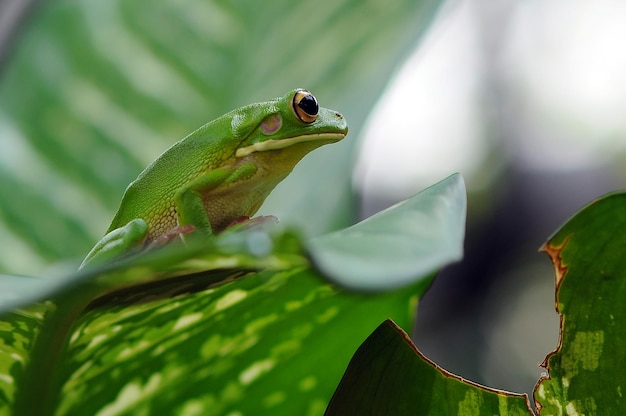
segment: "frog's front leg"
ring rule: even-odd
[[[213,170],[195,179],[177,192],[174,198],[177,212],[179,226],[186,226],[190,225],[195,227],[195,231],[184,238],[205,239],[209,238],[214,235],[216,230],[209,217],[205,204],[204,199],[208,193],[221,187],[226,187],[232,184],[249,178],[256,173],[257,168],[254,164],[248,163],[236,167],[222,168]],[[237,218],[229,219],[224,217],[222,221],[229,222]],[[224,205],[228,205],[228,201],[224,200]]]
[[[139,218],[131,221],[124,226],[113,230],[107,234],[92,248],[83,261],[79,268],[81,269],[88,265],[91,266],[102,264],[129,252],[134,248],[138,248],[142,246],[148,234],[148,223],[143,219]]]

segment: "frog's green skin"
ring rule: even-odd
[[[105,235],[88,254],[81,266],[100,264],[137,249],[187,233],[187,238],[209,238],[243,217],[251,217],[260,207],[273,188],[289,174],[297,163],[309,152],[323,145],[343,139],[348,131],[347,123],[341,114],[335,111],[318,107],[316,98],[306,90],[294,89],[284,96],[270,101],[248,105],[232,111],[210,122],[175,144],[150,165],[127,188],[118,211]]]

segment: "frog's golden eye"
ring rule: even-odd
[[[295,92],[292,103],[293,110],[297,117],[303,122],[308,124],[312,123],[317,119],[319,108],[316,98],[308,91],[302,89]]]

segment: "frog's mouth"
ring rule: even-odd
[[[344,138],[347,135],[344,133],[320,133],[316,134],[312,134],[280,139],[278,140],[269,140],[258,142],[248,146],[237,149],[235,155],[237,157],[244,157],[256,152],[261,152],[265,151],[281,149],[300,143],[319,140],[327,140],[338,141]]]

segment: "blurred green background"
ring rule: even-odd
[[[315,92],[322,106],[343,110],[352,124],[353,137],[357,137],[363,119],[382,90],[397,59],[413,46],[435,9],[435,2],[345,2],[307,3],[284,1],[267,5],[249,1],[201,1],[165,2],[158,6],[142,1],[34,2],[7,52],[0,93],[3,146],[0,172],[4,245],[13,249],[0,257],[0,270],[27,273],[39,272],[45,265],[64,259],[79,259],[104,232],[126,185],[167,147],[201,125],[231,109],[253,102],[280,96],[295,86],[303,86]],[[288,223],[292,220],[308,231],[321,232],[350,222],[350,158],[356,139],[316,154],[278,191],[270,211]]]
[[[44,275],[74,268],[107,227],[126,185],[164,149],[207,121],[237,106],[278,96],[297,85],[311,90],[323,106],[342,111],[350,124],[349,139],[310,154],[268,200],[260,213],[272,214],[312,235],[346,226],[459,170],[465,176],[470,194],[466,260],[443,271],[422,303],[415,338],[426,354],[448,370],[493,387],[529,392],[540,372],[536,366],[556,344],[558,322],[553,310],[553,281],[550,263],[535,251],[578,207],[608,190],[622,187],[625,119],[620,112],[626,99],[626,54],[618,43],[626,34],[626,6],[607,0],[593,2],[556,0],[517,2],[394,0],[294,2],[214,1],[150,2],[142,0],[44,2],[0,0],[0,273]]]

